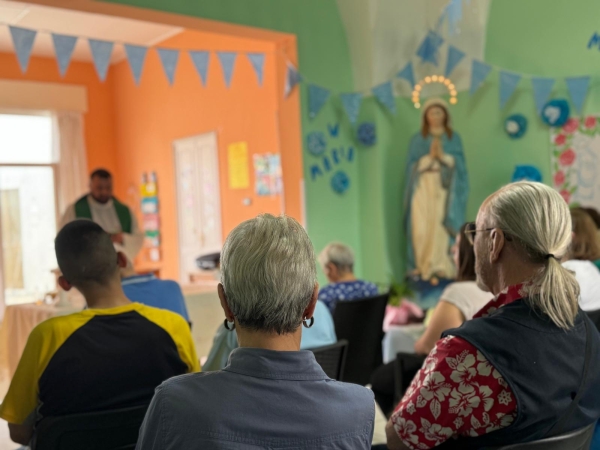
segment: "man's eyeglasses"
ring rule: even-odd
[[[473,246],[475,238],[477,232],[482,232],[494,230],[496,227],[489,228],[477,230],[475,222],[471,222],[466,225],[464,233],[469,243]],[[503,233],[507,241],[512,241],[512,238],[507,233]]]

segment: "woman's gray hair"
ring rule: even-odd
[[[487,208],[493,222],[492,226],[496,226],[515,239],[523,248],[530,262],[543,265],[538,275],[524,285],[524,290],[533,306],[547,314],[556,325],[566,329],[573,326],[578,310],[579,286],[573,274],[561,265],[560,260],[568,251],[572,235],[571,215],[567,203],[555,190],[541,183],[520,182],[506,185],[487,200]]]
[[[302,322],[304,311],[310,302],[316,283],[316,267],[314,250],[307,233],[297,221],[290,217],[283,216],[277,217],[268,214],[264,214],[240,224],[227,237],[221,253],[221,279],[229,307],[241,327],[259,331],[283,334],[294,332]]]
[[[323,269],[330,263],[335,265],[339,270],[352,272],[354,264],[354,253],[350,247],[342,243],[336,242],[332,242],[323,249],[319,255],[318,260]]]

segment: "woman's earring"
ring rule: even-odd
[[[307,329],[312,327],[314,323],[314,316],[310,318],[310,324],[307,324],[307,320],[305,318],[303,321],[303,326]]]
[[[235,330],[235,322],[232,322],[232,326],[233,327],[229,328],[229,322],[226,318],[224,321],[224,326],[228,331],[232,331]]]

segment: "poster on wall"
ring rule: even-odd
[[[582,206],[600,209],[600,115],[581,118],[570,118],[563,127],[551,129],[551,164],[553,184],[570,206]]]
[[[248,188],[250,184],[249,177],[248,146],[246,142],[236,142],[238,143],[233,143],[228,146],[228,165],[229,185],[230,189],[244,189]]]
[[[255,174],[256,194],[259,196],[268,196],[277,195],[282,192],[282,174],[280,158],[280,154],[255,154],[253,158]]]

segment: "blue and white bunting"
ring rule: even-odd
[[[144,64],[148,48],[146,47],[128,44],[124,44],[124,46],[129,65],[133,75],[136,85],[139,85]]]
[[[466,54],[462,51],[455,47],[450,45],[448,49],[447,59],[445,71],[445,77],[448,77],[465,56]]]
[[[373,94],[383,106],[385,106],[394,116],[396,113],[396,104],[393,92],[393,89],[391,81],[388,81],[377,86],[372,89]]]
[[[288,62],[287,65],[287,70],[284,89],[284,94],[286,98],[290,95],[294,87],[302,81],[302,77],[296,68],[292,63]]]
[[[404,68],[400,71],[397,73],[396,77],[399,78],[407,80],[410,84],[411,90],[415,85],[415,81],[413,67],[412,62],[408,62]]]
[[[480,61],[473,59],[472,64],[470,90],[470,95],[474,95],[481,86],[493,68],[491,66]]]
[[[522,77],[518,74],[510,72],[502,71],[500,74],[500,85],[499,89],[500,103],[500,108],[502,109],[513,94],[516,88]]]
[[[436,66],[438,65],[438,51],[440,46],[444,43],[444,39],[440,35],[434,31],[429,31],[427,35],[419,47],[416,54],[422,59],[422,62],[428,62]]]
[[[229,89],[232,78],[237,54],[236,52],[217,52],[218,57],[220,62],[223,73],[225,84]]]
[[[590,80],[590,76],[584,76],[582,77],[574,77],[566,78],[565,81],[573,104],[578,113],[581,114],[584,102],[589,88]]]
[[[340,95],[342,103],[344,109],[352,125],[356,123],[360,111],[360,107],[362,102],[362,93],[344,93]]]
[[[314,84],[310,84],[308,87],[308,97],[309,117],[312,119],[316,117],[316,116],[325,104],[329,98],[331,91]]]
[[[88,39],[88,41],[91,51],[95,68],[98,76],[101,81],[105,81],[114,44],[115,43],[107,41],[92,39]]]
[[[540,115],[544,106],[547,102],[549,98],[555,83],[555,79],[551,78],[532,78],[531,80],[536,108],[537,113]]]
[[[463,14],[463,9],[462,0],[450,0],[450,2],[446,8],[446,12],[448,20],[449,31],[449,35],[452,36],[456,35],[458,32],[458,23],[462,20]]]
[[[70,64],[72,55],[78,38],[74,36],[56,34],[52,33],[52,38],[59,71],[61,77],[64,77]]]
[[[165,74],[168,80],[170,85],[173,85],[174,79],[179,57],[179,50],[162,48],[156,48],[157,52],[161,61],[162,66]]]
[[[32,48],[38,31],[13,26],[9,26],[9,28],[13,43],[20,67],[22,72],[26,73],[30,59]]]
[[[207,80],[207,76],[209,64],[210,53],[207,51],[188,51],[189,55],[200,78],[203,86],[206,86]]]
[[[253,67],[257,77],[259,86],[262,86],[263,82],[264,63],[265,59],[265,53],[247,53],[246,55]]]

